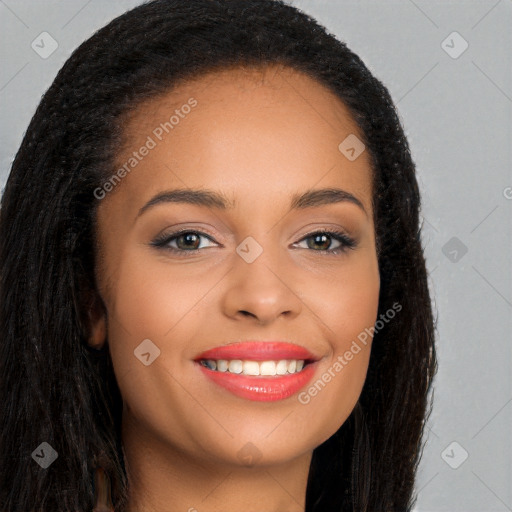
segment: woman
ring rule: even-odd
[[[419,225],[420,196],[408,144],[387,90],[350,50],[297,8],[275,0],[157,0],[140,6],[115,19],[79,47],[62,68],[35,113],[14,162],[3,196],[0,221],[2,398],[0,477],[2,510],[199,510],[409,511],[414,503],[413,488],[431,385],[436,369],[433,320]]]

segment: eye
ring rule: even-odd
[[[205,247],[199,245],[201,244],[201,238],[204,238],[213,241],[211,237],[203,232],[190,230],[184,230],[172,233],[166,233],[161,235],[151,242],[154,247],[165,249],[175,253],[181,253],[197,251]]]
[[[299,242],[306,241],[307,247],[305,248],[316,250],[316,252],[320,252],[335,255],[345,252],[350,249],[355,248],[356,244],[355,240],[350,237],[343,232],[335,230],[327,231],[329,230],[320,230],[309,234]],[[334,248],[330,248],[332,242],[332,238],[339,244]],[[312,240],[312,243],[307,242],[308,240]]]
[[[170,251],[180,256],[185,256],[186,253],[196,252],[206,247],[201,246],[201,237],[213,242],[213,238],[205,233],[199,231],[189,230],[183,230],[178,232],[168,233],[164,233],[151,242],[152,246]],[[343,253],[350,249],[356,248],[356,241],[341,231],[333,230],[319,230],[305,236],[299,243],[306,241],[307,249],[311,249],[317,252],[335,255]],[[336,241],[338,245],[331,249],[332,240]],[[312,243],[307,242],[312,239]]]

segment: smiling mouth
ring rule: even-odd
[[[283,359],[269,360],[215,359],[199,359],[194,362],[206,378],[216,385],[241,398],[253,401],[267,402],[283,400],[290,397],[299,391],[312,380],[318,367],[318,361],[314,359]]]
[[[225,359],[202,359],[198,362],[204,367],[216,372],[236,374],[248,376],[284,376],[302,372],[307,365],[315,361],[312,360],[294,359],[267,360],[261,361],[234,359],[229,360]]]

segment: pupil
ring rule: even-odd
[[[188,233],[181,236],[181,238],[182,238],[186,241],[185,244],[187,247],[191,247],[190,243],[188,242],[192,242],[192,246],[194,248],[196,247],[197,243],[193,243],[198,241],[193,239],[195,238],[193,237],[197,238],[196,234],[192,233]]]
[[[322,239],[325,246],[326,241],[328,246],[328,235],[324,234],[319,234],[314,237],[315,241],[315,245],[317,245],[317,244],[316,240],[321,239]],[[319,243],[321,246],[322,242],[322,241],[320,241]]]

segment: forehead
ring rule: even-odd
[[[345,140],[362,140],[362,134],[346,106],[326,87],[306,75],[286,67],[273,65],[256,68],[239,68],[217,71],[186,81],[169,91],[139,105],[126,119],[124,125],[126,143],[118,155],[116,166],[124,166],[136,151],[145,146],[152,148],[136,164],[117,191],[128,203],[135,204],[164,189],[205,187],[220,190],[236,205],[254,199],[270,205],[296,192],[312,188],[341,186],[360,197],[369,214],[371,210],[371,168],[368,152],[364,151],[353,161],[341,149]]]

